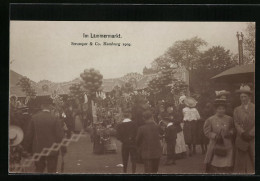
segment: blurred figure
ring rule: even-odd
[[[71,134],[74,129],[73,118],[73,107],[70,105],[68,105],[65,109],[64,114],[62,114],[62,116],[67,127],[68,128],[67,133],[67,137],[70,138]]]
[[[167,126],[165,122],[162,120],[161,120],[158,125],[159,125],[160,130],[160,134],[159,137],[160,135],[160,140],[162,149],[162,153],[163,155],[167,155],[167,145],[165,139],[165,134],[166,126]]]
[[[235,91],[240,94],[241,105],[234,109],[234,123],[236,128],[237,134],[235,144],[236,148],[234,172],[237,173],[254,173],[255,171],[254,164],[255,166],[255,105],[251,102],[250,97],[251,99],[252,92],[249,86],[241,86],[239,90]]]
[[[93,130],[92,139],[91,139],[93,142],[93,153],[96,154],[103,154],[105,150],[103,141],[101,139],[102,133],[104,129],[103,129],[101,124],[103,123],[99,122],[95,122],[94,125]]]
[[[136,138],[137,146],[140,147],[141,153],[142,158],[144,163],[144,172],[147,173],[157,173],[158,171],[160,159],[162,153],[161,144],[160,146],[159,128],[154,121],[152,112],[148,109],[144,109],[146,110],[143,113],[143,117],[144,123],[143,125],[139,127]]]

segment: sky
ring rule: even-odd
[[[100,21],[96,22],[82,21],[10,21],[10,63],[10,68],[18,73],[28,77],[33,81],[48,80],[56,82],[70,81],[78,77],[85,69],[94,68],[100,71],[104,78],[116,78],[121,77],[128,73],[133,72],[141,73],[145,66],[150,67],[151,62],[156,58],[163,54],[175,41],[188,39],[197,36],[208,42],[207,48],[220,45],[228,49],[234,54],[238,53],[236,31],[244,32],[247,24],[246,22],[104,22]],[[81,43],[98,42],[102,44],[105,42],[120,42],[121,46],[72,46],[70,42]],[[113,34],[120,33],[123,38],[98,38],[94,39],[88,38],[83,38],[83,33],[88,34]],[[123,43],[130,43],[132,46],[122,46]]]

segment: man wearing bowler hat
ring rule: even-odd
[[[32,148],[32,152],[35,153],[41,153],[44,148],[50,148],[53,144],[54,143],[59,143],[62,139],[64,134],[63,130],[62,121],[53,115],[50,110],[50,105],[51,107],[52,102],[51,98],[47,98],[41,101],[41,111],[32,116],[32,120],[28,130],[28,134],[26,137],[31,141],[28,141],[29,145],[31,143]],[[36,169],[35,172],[39,173],[43,173],[46,167],[47,167],[47,172],[50,173],[54,173],[57,171],[58,151],[53,151],[47,156],[41,156],[40,160],[35,162]]]

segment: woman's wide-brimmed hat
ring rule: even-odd
[[[251,88],[247,85],[241,85],[239,90],[236,90],[236,93],[243,93],[252,94]]]
[[[183,102],[184,102],[185,105],[189,107],[195,107],[197,103],[197,102],[194,98],[190,97],[186,97]]]
[[[225,90],[221,90],[219,91],[215,91],[217,97],[226,96],[230,94],[230,92]]]
[[[179,104],[183,104],[183,100],[184,101],[186,97],[187,96],[183,95],[181,96],[180,96],[179,100]]]
[[[12,125],[9,128],[9,138],[10,146],[15,146],[19,144],[23,141],[24,135],[23,131],[20,127]]]
[[[217,98],[216,100],[215,98],[214,105],[217,106],[226,106],[227,105],[227,101],[228,100],[224,99]]]

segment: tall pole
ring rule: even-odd
[[[237,35],[238,42],[238,46],[239,60],[239,65],[243,65],[244,64],[243,55],[243,38],[244,36],[241,31],[240,35],[237,31],[236,37]]]

